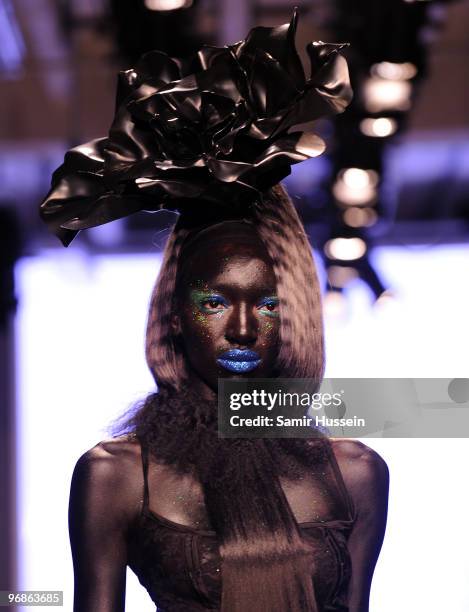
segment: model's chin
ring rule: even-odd
[[[219,379],[241,380],[247,378],[275,378],[276,374],[273,367],[265,367],[268,365],[261,359],[256,361],[260,363],[250,362],[249,367],[243,368],[239,368],[239,362],[232,368],[230,363],[228,368],[221,364],[219,358],[216,362],[216,368],[204,372],[204,371],[190,367],[190,374],[189,385],[194,391],[199,392],[202,396],[207,397],[213,393],[218,394],[218,383]]]
[[[232,370],[226,369],[219,364],[218,367],[218,379],[242,380],[245,379],[265,379],[276,378],[280,375],[275,371],[274,367],[267,368],[264,363],[257,367],[245,371],[239,370]]]

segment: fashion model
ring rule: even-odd
[[[53,178],[52,189],[40,207],[43,218],[66,246],[79,231],[142,210],[174,209],[180,213],[166,246],[161,270],[152,296],[147,328],[146,357],[158,387],[123,422],[113,438],[100,442],[77,461],[71,485],[69,524],[75,576],[74,612],[119,612],[124,610],[126,566],[130,566],[161,612],[367,612],[372,575],[385,532],[389,472],[381,456],[358,441],[317,436],[307,439],[291,438],[225,439],[217,434],[217,384],[219,378],[308,378],[320,382],[324,369],[323,330],[319,285],[308,239],[295,209],[279,181],[289,173],[291,165],[323,153],[324,142],[306,129],[309,121],[344,110],[351,98],[347,67],[339,46],[316,42],[308,46],[312,70],[307,80],[295,48],[296,13],[290,24],[274,28],[254,28],[243,42],[222,48],[205,47],[194,57],[182,61],[155,51],[144,56],[134,69],[121,73],[115,118],[108,136],[70,150]]]

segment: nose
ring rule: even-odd
[[[258,324],[257,319],[248,304],[242,303],[235,306],[227,322],[225,333],[226,340],[233,344],[240,345],[251,345],[256,341],[258,334]]]

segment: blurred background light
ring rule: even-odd
[[[365,253],[367,249],[366,242],[362,239],[357,237],[349,238],[337,237],[339,238],[334,238],[326,242],[324,250],[328,258],[346,261],[350,261],[361,258]]]
[[[418,71],[416,66],[410,62],[398,63],[384,61],[372,65],[370,72],[374,76],[389,80],[409,80],[413,78],[417,75]]]
[[[346,209],[343,213],[343,217],[345,224],[351,227],[355,228],[366,227],[370,227],[376,223],[378,219],[378,215],[374,209],[368,207],[364,208],[355,207],[351,207]]]
[[[381,117],[377,118],[365,118],[360,123],[360,129],[363,134],[370,137],[384,138],[393,135],[397,131],[398,125],[396,119],[385,117]]]
[[[145,5],[147,9],[157,11],[169,11],[192,7],[193,0],[145,0]]]
[[[347,205],[363,205],[371,202],[376,198],[377,194],[376,188],[379,178],[376,171],[357,168],[348,168],[340,171],[332,188],[333,196],[340,202]]]
[[[25,44],[23,38],[14,10],[14,8],[10,0],[0,0],[0,75],[12,77],[21,69],[22,64],[25,54]]]
[[[411,84],[407,81],[396,81],[375,77],[370,77],[363,83],[363,89],[364,103],[368,112],[380,112],[388,110],[408,111],[411,106],[411,97],[412,89]]]
[[[328,290],[323,297],[323,306],[324,316],[331,320],[337,320],[343,317],[348,313],[347,300],[341,291],[333,289],[334,290]]]
[[[333,287],[340,288],[344,288],[347,283],[358,276],[358,272],[355,268],[347,266],[339,266],[331,265],[327,270],[327,277],[328,281]]]
[[[378,175],[375,171],[358,168],[348,168],[342,171],[342,177],[345,185],[350,188],[358,190],[376,186],[378,182]]]

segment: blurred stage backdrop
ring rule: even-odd
[[[50,174],[61,162],[66,148],[106,134],[112,117],[116,70],[130,67],[140,54],[155,47],[173,55],[188,55],[203,42],[218,44],[237,42],[254,25],[272,25],[287,22],[295,5],[300,8],[299,51],[312,39],[352,43],[347,51],[355,95],[351,108],[334,122],[323,122],[317,127],[329,144],[327,155],[295,167],[285,183],[307,227],[322,280],[326,321],[327,377],[468,377],[469,235],[469,36],[469,5],[467,1],[393,0],[0,0],[0,590],[64,590],[64,610],[72,611],[72,571],[67,532],[67,503],[71,474],[77,458],[106,435],[106,426],[153,387],[144,359],[144,328],[149,295],[160,265],[161,250],[174,217],[169,213],[143,214],[82,233],[66,251],[38,219],[38,203],[48,190]],[[375,439],[365,441],[383,455],[391,469],[389,526],[372,589],[371,612],[469,610],[469,539],[459,526],[469,502],[464,485],[467,461],[466,439],[415,440]],[[153,610],[151,602],[129,571],[128,609]]]

